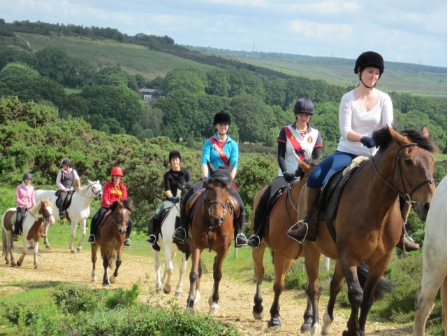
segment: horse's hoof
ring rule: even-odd
[[[311,335],[320,335],[325,334],[322,332],[321,325],[317,323],[316,323],[311,329]]]
[[[209,315],[212,316],[219,316],[220,314],[220,310],[219,306],[217,307],[211,307],[209,310]]]
[[[104,287],[110,286],[109,285],[109,283],[106,282],[101,285]]]
[[[77,252],[75,250],[71,250],[71,253],[74,254]]]
[[[262,320],[264,317],[264,313],[263,309],[262,311],[258,313],[254,310],[252,312],[254,319],[258,320]]]
[[[34,268],[37,269],[40,267],[37,265],[35,265]]]
[[[280,316],[276,316],[278,317],[272,317],[270,321],[268,323],[268,328],[281,328],[281,320]]]
[[[161,294],[162,293],[162,289],[156,289],[156,294]]]
[[[194,311],[193,307],[188,307],[183,311],[186,313],[188,313],[194,315],[195,311]]]
[[[77,248],[77,252],[80,253],[82,252],[82,248]]]
[[[111,284],[115,284],[116,282],[116,277],[115,276],[111,276],[109,279],[109,281]]]
[[[182,292],[176,292],[175,295],[175,297],[182,297]]]
[[[47,245],[45,246],[46,248],[51,250],[52,249],[50,245]]]
[[[311,331],[311,327],[312,329],[311,323],[305,323],[301,326],[300,331],[302,333],[310,333]]]
[[[165,286],[163,289],[163,290],[165,294],[169,294],[171,291],[171,286]]]

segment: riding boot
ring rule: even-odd
[[[66,213],[64,209],[63,211],[60,207],[59,212],[59,216],[60,220],[64,220],[66,217]]]
[[[157,241],[157,234],[159,225],[159,221],[154,217],[153,217],[150,222],[148,226],[148,231],[149,235],[147,240],[145,241],[148,243],[152,245],[154,245]]]
[[[419,244],[415,243],[411,237],[409,236],[405,227],[405,223],[403,221],[402,232],[402,233],[399,241],[396,246],[397,247],[403,250],[404,252],[415,251],[419,249]]]
[[[315,241],[317,236],[318,221],[318,217],[319,213],[318,209],[314,209],[314,213],[310,216],[310,213],[317,204],[319,200],[321,189],[316,187],[316,189],[307,187],[308,191],[308,197],[305,206],[305,220],[299,221],[303,224],[297,229],[293,230],[291,229],[287,231],[287,235],[294,240],[300,243],[303,243],[305,238],[310,241]]]
[[[124,247],[131,247],[131,242],[129,238],[130,234],[131,234],[132,226],[132,221],[133,220],[129,219],[126,231],[126,237],[124,243]]]
[[[247,244],[249,246],[257,248],[260,245],[262,237],[262,233],[264,228],[264,226],[266,219],[266,212],[258,206],[255,212],[254,222],[254,226],[253,228],[254,234],[249,237]]]
[[[185,243],[187,235],[188,226],[189,224],[189,220],[185,207],[183,203],[181,203],[180,210],[180,225],[175,231],[173,234],[172,238],[176,241],[180,243]]]
[[[96,222],[92,219],[90,227],[90,234],[88,238],[88,243],[92,244],[95,243],[95,238],[96,226]]]
[[[245,221],[245,212],[242,212],[238,218],[234,221],[234,230],[236,231],[235,238],[235,247],[238,248],[244,246],[246,246],[248,243],[247,239],[243,232],[242,232]]]

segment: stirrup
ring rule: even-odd
[[[304,243],[308,234],[308,223],[303,220],[300,220],[292,226],[290,228],[287,232],[287,236],[293,240],[301,244],[305,244]],[[303,224],[296,229],[297,230],[298,230],[303,226],[305,226],[306,230],[305,234],[302,240],[297,239],[293,236],[291,232],[293,228],[297,226],[299,223]]]
[[[145,241],[148,243],[152,245],[154,245],[156,242],[156,236],[154,234],[150,234],[147,240]]]
[[[260,235],[254,234],[253,235],[249,237],[248,243],[247,245],[252,247],[257,248],[259,247],[261,243],[261,240],[259,236]],[[258,241],[254,244],[252,244],[250,243],[252,239],[256,239]]]
[[[88,241],[90,244],[94,244],[95,242],[95,235],[91,234],[90,236],[89,234]]]
[[[173,239],[179,242],[180,242],[184,243],[186,240],[186,230],[182,227],[180,227],[176,229],[172,236]],[[182,231],[182,238],[180,235]]]
[[[243,233],[238,233],[235,239],[235,245],[238,249],[238,247],[247,246],[248,241],[247,240],[247,239]],[[239,238],[242,242],[238,243]]]
[[[131,247],[131,242],[129,238],[126,238],[124,242],[124,246],[127,247]]]

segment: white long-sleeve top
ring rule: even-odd
[[[339,112],[339,124],[341,135],[337,149],[339,151],[364,156],[370,156],[370,150],[359,142],[353,142],[347,139],[349,132],[352,131],[362,135],[371,137],[373,132],[387,125],[392,126],[393,120],[393,106],[392,101],[389,95],[379,90],[374,89],[378,95],[378,102],[376,106],[369,111],[365,111],[358,106],[353,90],[346,93],[341,100]],[[377,149],[375,146],[372,150],[372,156],[376,153]]]

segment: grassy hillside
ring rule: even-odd
[[[307,77],[313,79],[321,79],[333,84],[345,86],[352,86],[357,84],[358,80],[357,76],[353,72],[353,66],[312,64],[308,63],[303,63],[285,60],[237,56],[232,57],[238,61],[264,67],[291,75]],[[389,92],[394,91],[411,93],[439,99],[446,99],[447,95],[447,76],[433,73],[422,72],[418,73],[399,70],[388,70],[387,68],[379,84],[380,89]]]
[[[210,66],[164,53],[150,50],[142,46],[121,43],[111,40],[100,40],[88,38],[82,38],[62,36],[46,36],[34,34],[20,33],[16,33],[16,36],[22,37],[21,42],[26,44],[34,50],[37,51],[49,46],[56,47],[66,51],[72,57],[76,57],[85,58],[91,60],[99,66],[110,65],[120,65],[127,72],[131,74],[138,73],[148,79],[152,79],[158,76],[164,77],[166,73],[176,68],[198,67],[206,71],[213,68]]]

